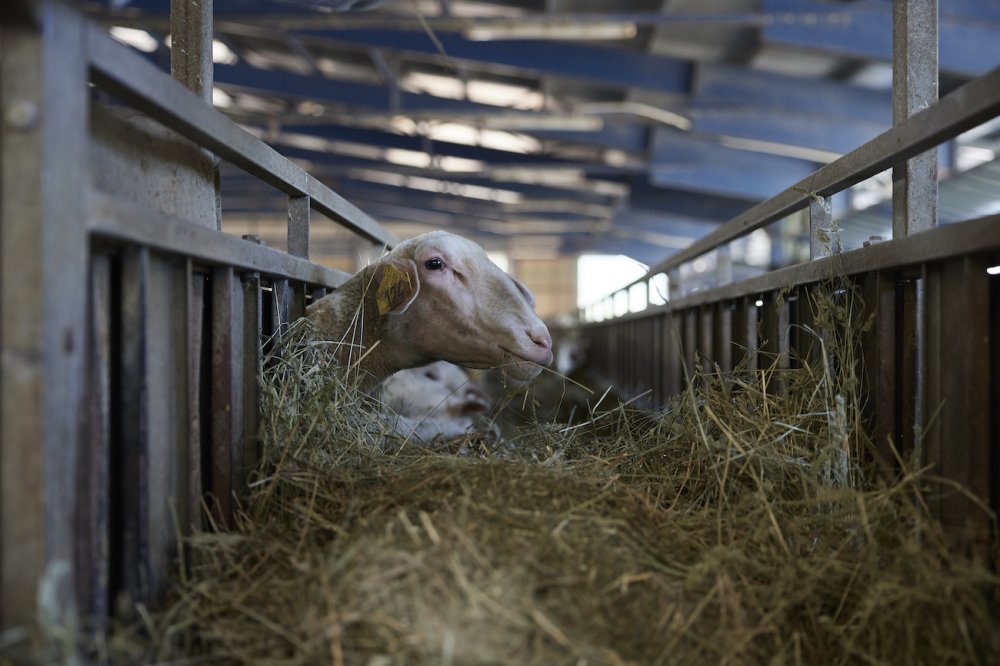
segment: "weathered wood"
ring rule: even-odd
[[[112,329],[112,280],[111,257],[105,255],[92,258],[90,264],[88,309],[89,313],[88,337],[86,430],[78,472],[79,499],[77,505],[76,558],[79,610],[92,620],[92,629],[98,633],[104,630],[109,613],[108,594],[110,554],[110,464],[112,425],[111,405]]]
[[[909,455],[920,443],[918,426],[922,421],[924,361],[921,357],[924,330],[921,326],[924,284],[915,280],[903,280],[896,284],[896,375],[894,379],[896,414],[895,438],[897,450],[904,455]]]
[[[923,428],[925,432],[923,457],[926,464],[933,464],[937,473],[960,484],[988,504],[990,500],[990,379],[985,371],[990,355],[990,301],[987,262],[980,257],[963,257],[927,267],[924,278],[927,286],[923,322],[927,332],[925,343],[926,385]],[[989,555],[990,516],[966,496],[952,489],[945,489],[937,508],[944,524],[957,534],[981,561],[986,562]]]
[[[181,493],[186,496],[186,485],[178,484],[178,464],[187,465],[186,459],[180,460],[187,437],[186,345],[185,304],[180,296],[184,294],[185,264],[174,259],[151,255],[149,260],[144,321],[146,346],[145,375],[147,398],[147,447],[143,475],[146,481],[144,490],[146,510],[140,520],[147,551],[142,565],[149,599],[158,605],[164,598],[177,547],[173,507]]]
[[[242,352],[243,340],[242,332],[244,299],[239,278],[231,267],[213,270],[212,279],[212,463],[211,469],[212,490],[221,524],[228,526],[231,522],[233,507],[233,492],[238,488],[243,462],[243,373],[244,361]]]
[[[4,122],[0,126],[0,304],[0,549],[0,626],[30,623],[41,614],[55,623],[65,620],[77,609],[73,535],[76,512],[76,473],[85,407],[83,383],[86,357],[87,245],[78,210],[85,178],[87,110],[86,25],[65,5],[49,2],[36,11],[49,28],[43,33],[26,24],[0,24],[0,96]],[[39,610],[37,584],[45,575],[51,602]]]
[[[897,369],[896,334],[896,286],[894,276],[887,272],[878,272],[867,276],[862,287],[862,298],[865,304],[865,317],[874,317],[870,327],[862,336],[862,355],[864,391],[867,396],[865,403],[865,419],[872,424],[876,456],[884,472],[889,474],[898,467],[895,454],[897,418],[895,384]]]
[[[292,294],[288,279],[276,279],[272,281],[272,288],[274,303],[274,308],[273,312],[269,313],[273,320],[273,330],[279,337],[285,335],[291,322],[292,300]]]
[[[748,371],[756,370],[757,366],[756,360],[757,336],[757,310],[752,298],[745,296],[734,300],[734,308],[732,318],[731,352],[735,367],[746,361]]]
[[[244,276],[243,283],[243,361],[243,395],[244,399],[243,412],[244,417],[243,434],[243,454],[244,468],[241,472],[241,480],[245,480],[246,473],[257,465],[259,458],[258,424],[259,414],[259,389],[258,382],[262,368],[262,294],[259,274],[251,273]],[[240,487],[244,487],[242,481]]]
[[[350,275],[287,254],[272,248],[185,222],[177,218],[96,192],[91,192],[87,198],[88,229],[97,236],[105,239],[147,245],[152,248],[189,257],[210,266],[231,266],[242,271],[255,271],[267,275],[274,275],[332,288],[341,285]]]
[[[190,421],[188,432],[187,485],[187,517],[179,516],[181,526],[187,526],[192,530],[202,529],[203,524],[202,499],[205,487],[202,461],[207,458],[209,438],[203,413],[206,409],[207,383],[208,365],[205,361],[205,320],[204,316],[206,279],[204,275],[194,271],[192,262],[188,260],[186,270],[188,276],[186,295],[187,315],[185,319],[187,326],[188,394],[188,413]]]
[[[147,376],[148,349],[147,338],[148,316],[149,252],[146,248],[129,249],[123,254],[121,275],[120,396],[118,407],[114,410],[120,420],[120,436],[112,453],[113,466],[112,475],[117,491],[115,501],[120,523],[113,549],[117,555],[117,574],[119,590],[124,596],[128,607],[135,603],[147,603],[151,601],[148,584],[148,531],[145,519],[149,512],[148,478],[150,437],[149,414],[149,390]]]

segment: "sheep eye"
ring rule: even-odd
[[[444,267],[443,261],[439,258],[435,258],[425,261],[425,268],[433,271],[442,270]]]

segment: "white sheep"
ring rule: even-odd
[[[548,330],[533,310],[534,300],[527,288],[497,267],[476,242],[439,230],[400,243],[379,261],[362,269],[334,292],[310,305],[306,315],[321,338],[340,343],[336,359],[347,367],[357,365],[361,372],[361,388],[369,389],[399,370],[421,366],[440,359],[470,368],[498,368],[517,381],[530,380],[552,361],[552,343]]]
[[[473,381],[465,370],[445,361],[438,361],[422,367],[402,370],[388,377],[381,385],[381,400],[390,413],[390,421],[396,434],[405,438],[415,438],[427,443],[437,439],[453,440],[476,430],[476,417],[490,410],[491,402],[481,387]]]

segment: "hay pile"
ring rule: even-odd
[[[828,299],[819,313],[823,354],[793,370],[701,376],[667,408],[654,413],[607,407],[577,425],[538,423],[496,439],[465,441],[466,457],[392,439],[379,424],[375,404],[358,398],[317,346],[288,344],[267,372],[262,430],[265,455],[233,532],[196,534],[169,607],[142,626],[143,641],[121,634],[109,648],[123,660],[261,664],[848,664],[982,664],[998,653],[997,576],[961,557],[926,513],[922,496],[941,490],[928,475],[902,459],[900,477],[884,484],[874,472],[861,415],[854,349],[857,321],[850,301]]]

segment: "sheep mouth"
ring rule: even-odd
[[[509,374],[512,378],[523,381],[530,380],[536,377],[543,369],[543,365],[535,361],[519,355],[505,348],[501,347],[502,354],[501,361],[498,368]]]

